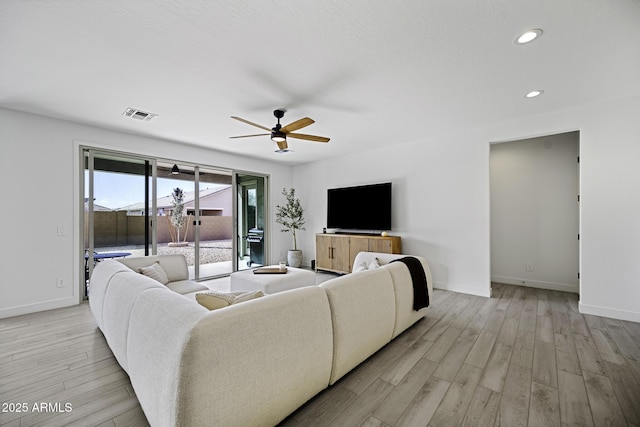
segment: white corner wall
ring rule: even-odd
[[[3,252],[0,266],[3,276],[0,292],[0,318],[77,304],[80,299],[79,295],[82,266],[79,259],[82,250],[79,243],[79,160],[78,148],[80,144],[175,160],[268,174],[272,191],[291,186],[292,174],[291,167],[164,140],[143,137],[0,108],[0,140],[4,171],[3,187],[5,204],[0,211],[0,222],[3,226]],[[271,253],[275,258],[289,247],[289,241],[271,216]],[[277,200],[272,193],[269,207],[272,213]],[[65,287],[57,287],[57,279],[63,279]],[[64,235],[57,235],[61,226]]]
[[[427,133],[423,139],[402,144],[394,143],[387,148],[294,167],[293,180],[308,214],[307,229],[299,238],[306,255],[315,253],[314,237],[325,225],[327,187],[390,181],[394,182],[393,233],[403,237],[403,252],[426,256],[432,267],[435,287],[485,296],[490,296],[490,213],[489,142],[506,141],[580,130],[580,213],[581,253],[580,312],[640,322],[640,224],[640,198],[636,197],[640,183],[640,120],[640,96],[592,105],[473,128],[464,125],[443,134]]]
[[[578,132],[565,133],[490,145],[491,250],[491,276],[493,282],[572,292],[578,293],[579,250],[578,241],[579,223],[578,196]]]

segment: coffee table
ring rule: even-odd
[[[316,285],[316,274],[312,271],[288,266],[286,274],[255,274],[252,269],[235,272],[230,275],[230,292],[261,290],[264,294],[271,294],[297,288]],[[277,269],[278,265],[265,267]]]

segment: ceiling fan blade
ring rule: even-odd
[[[281,129],[282,132],[287,133],[297,130],[315,123],[315,121],[307,117],[300,119],[289,124],[285,126]]]
[[[254,123],[242,118],[234,116],[231,116],[231,118],[245,123],[262,129],[266,131],[271,132],[271,129],[261,125]]]
[[[288,149],[288,145],[286,141],[287,140],[283,141],[276,142],[279,149],[280,150],[286,150]]]
[[[233,139],[238,138],[254,137],[259,136],[269,136],[272,134],[270,133],[265,133],[263,134],[255,134],[249,135],[233,136],[229,137]]]
[[[310,140],[312,141],[326,143],[330,141],[330,138],[319,136],[304,134],[292,133],[288,133],[286,137],[290,137],[299,139]]]

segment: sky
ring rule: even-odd
[[[94,204],[109,208],[114,209],[144,201],[144,176],[137,175],[96,171],[94,174]],[[174,188],[179,187],[185,192],[194,191],[194,181],[162,178],[157,178],[157,197],[162,197],[169,196],[172,192]],[[217,188],[227,186],[208,183],[200,183],[200,189]],[[85,193],[85,197],[88,197],[88,187]]]

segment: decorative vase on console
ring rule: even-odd
[[[289,266],[298,268],[302,266],[303,255],[301,250],[297,249],[297,243],[296,234],[297,230],[305,230],[304,226],[305,222],[304,217],[304,212],[299,200],[295,196],[295,188],[288,189],[283,188],[282,194],[287,202],[283,205],[276,205],[276,222],[284,226],[281,232],[291,232],[293,237],[293,249],[288,251],[287,260]]]

